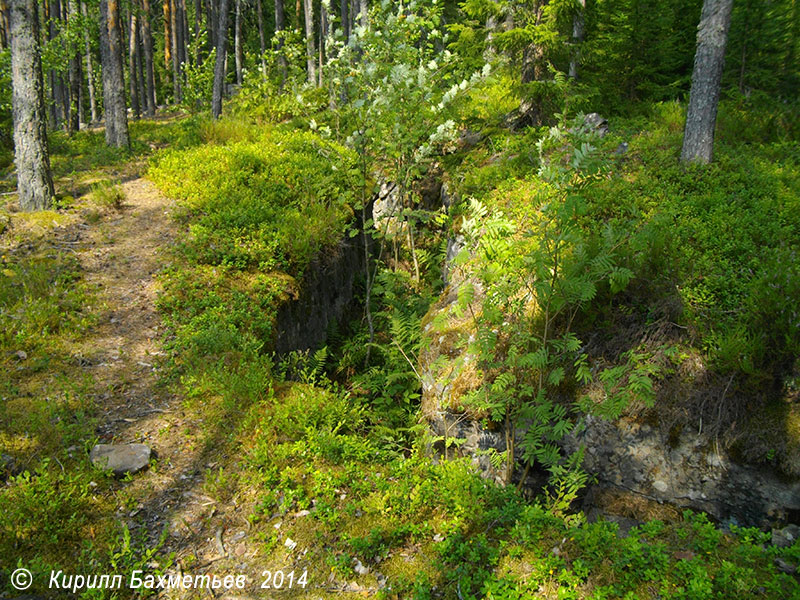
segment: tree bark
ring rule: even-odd
[[[243,61],[241,37],[241,0],[235,0],[235,12],[234,35],[234,43],[235,67],[237,84],[241,86],[243,82]]]
[[[69,96],[70,100],[68,125],[67,129],[70,134],[78,132],[82,118],[80,98],[81,94],[81,65],[80,54],[77,46],[74,46],[74,54],[70,57],[69,66]],[[70,22],[76,22],[78,19],[78,8],[77,4],[78,0],[67,0],[67,6],[68,18]],[[73,50],[71,43],[70,50]]]
[[[191,64],[190,56],[188,50],[188,45],[190,37],[189,32],[188,14],[186,6],[186,0],[178,0],[179,6],[179,13],[181,25],[180,47],[180,51],[179,55],[181,66],[182,85],[185,84],[185,69],[184,65]]]
[[[37,0],[11,0],[10,34],[12,65],[12,110],[14,126],[15,156],[20,207],[25,211],[40,210],[49,207],[55,194],[50,167],[46,129],[46,117],[38,32]]]
[[[715,128],[727,38],[730,23],[733,0],[704,0],[697,36],[697,45],[681,158],[685,162],[709,163],[712,159]]]
[[[284,31],[286,26],[285,19],[284,0],[275,0],[274,4],[275,10],[275,34],[277,36]],[[281,71],[281,89],[284,85],[288,76],[288,65],[287,60],[282,50],[284,46],[284,39],[280,36],[278,43],[278,48],[280,52],[279,57],[279,64]]]
[[[307,71],[307,79],[310,84],[317,85],[316,68],[316,55],[314,29],[313,12],[313,0],[304,0],[304,11],[305,23],[306,45]]]
[[[105,113],[105,138],[108,145],[118,147],[130,147],[128,128],[122,55],[122,41],[119,22],[119,7],[118,0],[100,0],[101,17],[100,21],[101,55],[103,78]]]
[[[577,79],[577,75],[580,58],[580,49],[585,37],[585,16],[586,0],[578,0],[579,7],[573,16],[573,23],[572,42],[573,46],[569,69],[569,77],[572,79]]]
[[[328,15],[325,1],[323,0],[320,5],[319,52],[318,79],[318,85],[322,88],[324,77],[323,75],[325,59],[325,42],[328,32]]]
[[[348,0],[340,0],[340,17],[343,36],[344,41],[346,45],[349,41],[350,33],[349,13],[348,8]]]
[[[180,47],[180,25],[177,5],[177,0],[170,0],[170,13],[171,25],[170,27],[172,32],[171,41],[172,74],[173,78],[173,102],[177,104],[181,101],[182,92],[181,87],[181,71],[179,47]]]
[[[131,109],[133,117],[137,119],[141,117],[141,111],[139,101],[139,86],[137,62],[138,50],[137,37],[136,33],[138,26],[136,11],[137,7],[135,0],[134,0],[129,11],[129,41],[128,49],[129,67],[129,88]]]
[[[215,0],[206,0],[206,16],[209,35],[209,52],[217,46],[217,34],[216,30],[218,21],[215,10]]]
[[[258,27],[259,38],[260,58],[262,78],[266,81],[266,64],[265,53],[266,49],[265,42],[265,36],[263,18],[263,13],[262,0],[256,0],[256,8]],[[276,22],[277,20],[277,14],[276,16]]]
[[[88,30],[84,30],[84,36],[86,60],[87,83],[89,99],[91,122],[96,123],[99,119],[97,107],[93,65],[90,38]],[[85,20],[88,20],[87,8],[85,2],[81,1],[81,11]]]
[[[541,45],[532,42],[523,50],[523,59],[521,80],[523,84],[541,80],[544,74],[544,50]],[[537,0],[534,9],[534,27],[540,27],[544,13],[544,9],[550,0]]]
[[[195,14],[194,29],[195,49],[194,60],[196,65],[200,65],[200,60],[201,48],[198,42],[200,36],[201,22],[201,18],[203,10],[202,0],[195,0],[194,6]]]
[[[145,84],[146,114],[154,117],[157,104],[155,86],[153,47],[150,19],[150,0],[142,0],[143,12],[141,20],[141,30],[145,67]]]
[[[368,0],[359,0],[359,8],[361,24],[362,27],[367,28],[369,23],[368,12],[369,7],[368,4]]]
[[[0,49],[6,49],[9,44],[9,28],[8,17],[9,9],[7,0],[0,0]]]
[[[60,127],[62,122],[61,117],[61,104],[60,90],[57,73],[54,69],[50,69],[48,73],[48,77],[50,97],[48,104],[50,115],[50,126],[54,129]],[[44,10],[44,25],[46,29],[47,39],[50,43],[55,36],[55,17],[53,14],[54,3],[49,0],[44,0],[43,4]]]
[[[162,4],[162,8],[164,32],[164,49],[165,69],[168,75],[172,67],[172,38],[173,34],[172,27],[171,4],[170,0],[163,0]]]
[[[214,79],[212,98],[212,114],[214,119],[218,119],[221,115],[222,107],[222,97],[224,89],[226,68],[226,54],[228,19],[228,0],[220,0],[218,30]]]

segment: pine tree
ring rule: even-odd
[[[15,152],[20,207],[26,211],[46,209],[54,197],[54,190],[50,167],[46,129],[46,114],[44,102],[43,83],[39,43],[37,0],[11,0],[10,29],[12,64],[12,94]]]
[[[719,101],[727,38],[733,0],[705,0],[697,35],[697,45],[690,97],[685,129],[681,160],[687,162],[709,163],[712,158],[717,109]]]
[[[100,0],[101,17],[100,22],[100,38],[105,114],[105,138],[108,145],[118,147],[130,147],[128,128],[122,53],[122,38],[120,30],[120,20],[118,0]]]
[[[226,69],[226,61],[228,18],[228,0],[220,0],[218,31],[216,50],[216,58],[212,98],[212,115],[216,120],[221,116],[222,108],[222,98],[224,89]]]

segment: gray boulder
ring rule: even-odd
[[[136,473],[144,469],[148,466],[152,453],[150,448],[143,444],[126,444],[122,445],[98,444],[93,447],[90,453],[90,459],[95,466],[102,469],[110,469],[115,476],[119,477],[129,473]]]

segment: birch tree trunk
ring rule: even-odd
[[[696,162],[704,164],[711,162],[713,151],[714,135],[726,46],[733,0],[704,0],[697,36],[697,45],[681,158],[685,162]]]
[[[214,80],[212,96],[212,114],[214,119],[220,118],[222,107],[222,97],[224,89],[226,68],[226,55],[228,20],[228,0],[220,0],[219,9],[219,16]]]
[[[313,10],[313,0],[304,0],[305,31],[306,37],[307,78],[308,82],[313,85],[317,85],[316,68],[316,55],[314,29]]]
[[[580,61],[580,48],[585,36],[585,16],[586,0],[578,0],[579,7],[573,16],[573,22],[572,43],[573,45],[572,54],[569,66],[569,77],[572,79],[577,79],[578,66]]]
[[[241,87],[243,80],[243,62],[241,38],[241,0],[235,0],[235,12],[234,35],[234,47],[236,78],[237,84]]]
[[[11,0],[10,35],[12,66],[12,110],[14,126],[15,158],[20,207],[25,211],[40,210],[48,208],[54,196],[54,189],[50,168],[46,129],[46,117],[38,31],[37,0]]]
[[[141,117],[141,111],[139,101],[139,87],[137,63],[138,48],[136,32],[138,28],[136,12],[137,7],[134,0],[129,11],[128,27],[129,35],[128,53],[129,63],[129,85],[130,101],[133,117],[137,119]]]
[[[118,147],[130,147],[128,128],[122,55],[122,41],[119,22],[119,7],[118,0],[100,0],[101,17],[100,21],[101,55],[105,112],[105,138],[108,145]]]

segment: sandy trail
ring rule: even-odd
[[[95,289],[100,306],[93,308],[100,320],[76,346],[81,366],[90,372],[96,384],[97,405],[103,407],[97,434],[104,443],[144,443],[151,447],[158,456],[152,469],[117,484],[117,517],[129,526],[134,540],[146,539],[149,546],[155,545],[164,529],[168,532],[160,553],[175,553],[174,573],[248,574],[253,589],[261,571],[252,563],[256,553],[247,535],[250,528],[244,513],[234,505],[222,505],[202,491],[206,472],[216,467],[213,454],[202,442],[203,424],[183,409],[182,401],[160,383],[157,372],[164,326],[155,304],[159,293],[158,274],[169,262],[170,250],[181,231],[170,215],[174,203],[162,195],[153,184],[139,177],[121,184],[126,197],[121,210],[85,229],[76,254],[83,267],[86,282]]]

